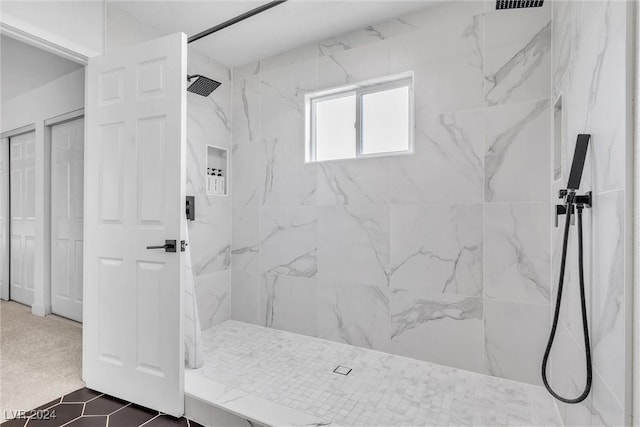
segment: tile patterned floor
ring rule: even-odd
[[[545,426],[560,425],[557,409],[552,399],[543,388],[384,353],[235,321],[227,321],[202,333],[205,367],[197,372],[213,381],[344,426],[423,426],[427,425],[508,426]],[[333,372],[339,365],[352,369],[347,376]]]
[[[88,389],[83,388],[39,407],[29,412],[25,418],[9,420],[1,424],[2,427],[129,427],[202,427],[199,423],[183,418],[177,419],[137,405]],[[55,413],[55,418],[47,419],[38,419]],[[35,413],[40,415],[31,417]]]

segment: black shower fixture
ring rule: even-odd
[[[187,91],[206,97],[207,97],[216,89],[221,85],[221,83],[201,75],[196,74],[187,76],[187,81],[191,84],[187,87]],[[194,79],[196,80],[192,83],[190,82]]]
[[[496,0],[496,9],[500,10],[503,9],[514,9],[536,7],[542,7],[544,0]]]
[[[558,215],[565,215],[565,226],[563,236],[563,242],[555,308],[549,337],[542,362],[542,379],[545,387],[551,395],[560,401],[569,404],[581,403],[589,395],[592,385],[592,366],[585,287],[583,250],[583,209],[592,207],[592,195],[590,191],[582,195],[575,194],[579,188],[591,135],[587,134],[579,134],[576,143],[572,165],[566,189],[561,189],[558,196],[564,200],[563,204],[556,205],[555,217],[556,227],[558,226]],[[547,366],[557,330],[560,312],[565,276],[569,231],[573,220],[572,215],[577,215],[578,251],[578,272],[581,310],[586,366],[586,384],[581,394],[574,398],[563,397],[553,390],[547,378]]]

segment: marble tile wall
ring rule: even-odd
[[[189,48],[188,57],[188,74],[203,74],[223,84],[207,98],[187,92],[187,183],[186,194],[195,196],[196,220],[188,222],[196,295],[202,330],[231,318],[231,207],[229,197],[207,196],[205,187],[206,171],[206,145],[210,144],[231,150],[232,137],[231,114],[232,89],[231,70],[208,57]]]
[[[231,317],[239,320],[540,385],[539,367],[549,326],[551,260],[550,178],[551,4],[531,11],[495,11],[493,2],[434,2],[422,10],[234,69],[233,74],[231,269]],[[415,71],[415,154],[408,156],[304,164],[304,93],[408,70]]]
[[[629,62],[626,52],[629,37],[628,2],[600,1],[553,1],[552,6],[552,87],[554,99],[561,96],[563,126],[562,175],[559,181],[552,184],[552,196],[565,183],[573,153],[577,133],[592,133],[581,191],[594,191],[594,208],[585,213],[585,277],[594,373],[592,394],[579,405],[560,405],[560,411],[565,425],[596,426],[629,425],[629,383],[631,379],[628,348],[630,340],[629,313],[624,310],[630,300],[630,276],[624,272],[632,261],[625,247],[631,236],[626,225],[627,190],[625,182],[629,173],[625,163],[631,143],[627,135],[627,112],[631,101],[626,82]],[[563,298],[562,319],[552,357],[552,380],[555,387],[564,395],[575,396],[581,393],[585,383],[584,348],[579,301],[576,245],[569,248],[566,294]],[[561,229],[553,229],[553,272],[556,279],[560,261]]]

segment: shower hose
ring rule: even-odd
[[[570,404],[575,404],[583,401],[588,395],[590,391],[592,383],[592,370],[590,344],[587,317],[585,292],[584,277],[583,249],[582,216],[583,205],[574,203],[575,193],[572,192],[567,195],[566,212],[566,219],[563,240],[563,246],[555,308],[553,321],[549,338],[542,362],[542,377],[544,385],[551,395],[560,401]],[[567,252],[567,248],[572,212],[574,205],[577,213],[578,237],[579,285],[580,289],[581,309],[586,360],[586,384],[583,392],[577,397],[572,399],[563,397],[556,393],[551,387],[547,378],[547,365],[549,356],[555,336],[557,328],[561,304],[565,272]]]

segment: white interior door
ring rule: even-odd
[[[33,302],[34,287],[35,225],[35,132],[30,132],[10,138],[10,214],[11,218],[10,231],[10,299],[31,306]]]
[[[9,300],[9,147],[7,138],[1,138],[0,141],[0,299]]]
[[[184,406],[184,339],[182,334],[183,294],[182,290],[184,263],[180,247],[185,219],[186,78],[186,35],[179,33],[91,58],[88,64],[85,157],[85,224],[83,341],[84,379],[88,387],[176,416],[182,415]],[[178,247],[176,253],[145,247],[165,244],[165,240],[175,240]]]
[[[52,234],[51,245],[51,283],[52,313],[82,322],[82,297],[83,213],[84,119],[80,119],[53,126],[51,130],[51,156],[52,162],[51,175],[51,230]]]

